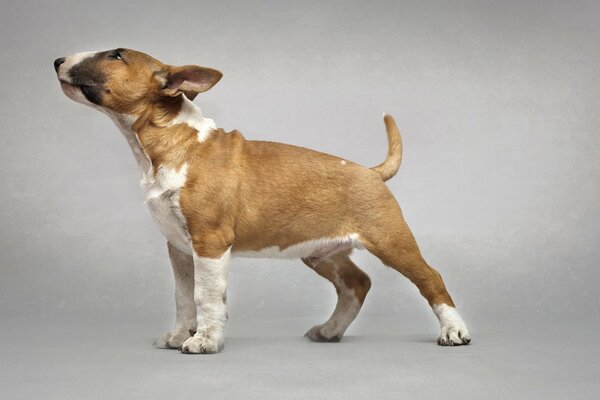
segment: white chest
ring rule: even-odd
[[[188,232],[185,219],[181,212],[179,201],[179,195],[181,188],[185,184],[186,166],[184,165],[181,169],[177,170],[162,169],[154,176],[146,176],[141,180],[142,187],[145,192],[145,201],[154,220],[157,224],[160,230],[169,242],[179,249],[189,254],[192,254],[190,236]]]
[[[137,134],[131,129],[137,117],[106,112],[121,130],[132,150],[143,176],[141,183],[145,196],[145,201],[155,222],[167,240],[179,249],[189,254],[193,253],[186,222],[179,205],[179,196],[181,188],[185,185],[188,165],[186,164],[177,169],[162,167],[155,173],[150,159],[144,150]],[[166,127],[174,126],[180,124],[186,124],[198,131],[198,141],[204,141],[215,127],[214,122],[208,118],[204,118],[200,109],[184,96],[184,102],[178,115]]]

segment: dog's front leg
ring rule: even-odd
[[[170,243],[168,243],[168,250],[174,275],[175,285],[176,315],[176,322],[174,330],[163,335],[156,341],[156,346],[160,348],[181,348],[182,344],[196,332],[196,307],[194,301],[194,265],[192,256],[178,249]]]
[[[227,275],[230,252],[229,248],[217,258],[199,256],[195,251],[193,258],[194,266],[194,301],[196,306],[197,320],[197,330],[195,334],[184,342],[181,349],[182,353],[215,353],[221,351],[224,345],[224,337],[223,332],[224,324],[227,318],[226,303]]]

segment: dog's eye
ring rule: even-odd
[[[120,51],[118,50],[114,50],[109,53],[108,56],[111,59],[118,60],[122,60],[122,55]]]

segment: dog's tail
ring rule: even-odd
[[[388,151],[387,156],[384,162],[372,168],[371,169],[379,173],[384,182],[393,177],[397,172],[400,166],[402,158],[402,142],[400,133],[393,118],[389,115],[384,113],[384,121],[386,128],[388,139]]]

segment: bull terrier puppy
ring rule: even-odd
[[[376,167],[366,168],[351,161],[308,149],[279,143],[247,140],[238,131],[224,132],[192,102],[198,93],[207,91],[222,78],[221,71],[194,65],[178,66],[167,65],[141,52],[120,48],[108,51],[79,53],[55,60],[54,65],[62,90],[71,99],[107,114],[121,130],[132,150],[142,174],[141,183],[150,212],[166,239],[176,284],[176,327],[157,341],[158,347],[180,349],[182,353],[215,353],[223,349],[228,264],[231,256],[297,258],[334,285],[339,298],[334,312],[325,323],[313,327],[305,334],[311,341],[338,342],[357,315],[371,286],[369,277],[351,261],[350,254],[354,248],[367,250],[412,281],[431,306],[441,325],[438,343],[445,346],[468,344],[471,340],[468,329],[456,309],[439,273],[426,263],[395,199],[384,183],[396,174],[401,163],[402,145],[400,135],[392,116],[383,114],[389,144],[387,159]]]

